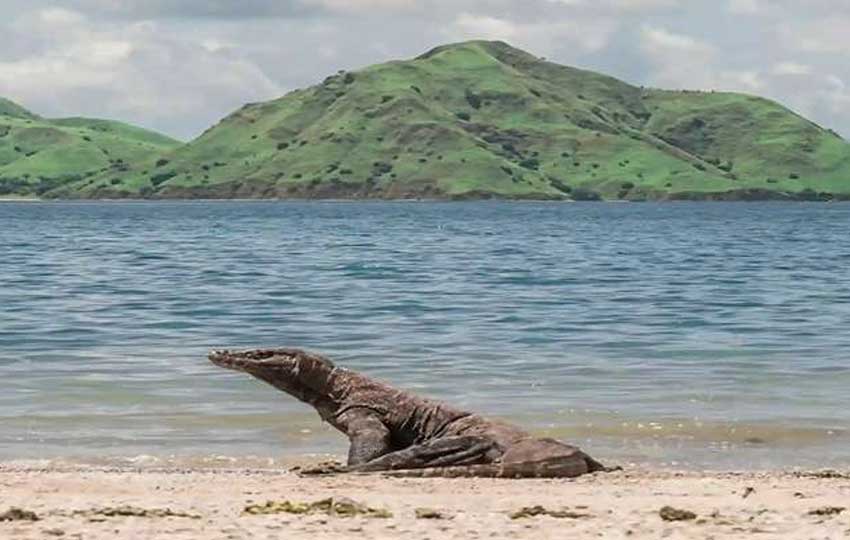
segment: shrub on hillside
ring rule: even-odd
[[[602,200],[601,196],[597,193],[591,190],[584,188],[575,188],[572,192],[572,198],[577,201],[598,201]]]
[[[150,179],[151,184],[156,187],[176,176],[179,174],[175,171],[170,171],[162,173],[152,176]]]
[[[521,167],[532,170],[538,170],[540,165],[538,159],[534,158],[527,158],[520,161],[519,164]]]
[[[466,100],[470,106],[477,110],[481,108],[482,102],[481,98],[473,93],[467,88],[465,95]]]
[[[562,192],[568,194],[573,192],[573,188],[570,186],[557,179],[552,178],[550,181],[550,185]]]
[[[379,161],[373,163],[374,174],[378,175],[382,175],[392,171],[393,169],[393,165],[389,163]]]

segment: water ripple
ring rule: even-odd
[[[539,431],[561,434],[604,452],[629,457],[717,463],[801,464],[800,446],[840,463],[850,461],[846,435],[850,427],[850,367],[850,281],[848,277],[850,206],[803,204],[522,204],[190,202],[184,203],[0,203],[0,368],[0,457],[33,458],[84,454],[119,455],[213,452],[270,455],[290,452],[340,450],[345,442],[320,425],[308,409],[253,381],[212,368],[204,359],[207,348],[295,345],[327,352],[340,362],[409,388],[522,422]]]

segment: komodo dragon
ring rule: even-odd
[[[347,466],[336,472],[387,472],[399,476],[527,478],[573,477],[607,469],[577,448],[552,439],[534,437],[516,426],[488,419],[401,391],[352,371],[337,367],[327,358],[296,349],[269,349],[238,352],[212,351],[208,359],[217,366],[247,373],[314,407],[322,419],[348,436],[350,443]]]

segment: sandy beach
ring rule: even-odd
[[[713,473],[635,470],[589,476],[573,480],[395,479],[378,476],[347,476],[303,478],[292,472],[269,470],[207,470],[46,469],[0,466],[0,516],[14,520],[0,522],[0,538],[17,539],[69,538],[79,539],[106,538],[232,539],[253,538],[321,539],[384,538],[402,539],[499,538],[738,538],[755,534],[760,538],[850,538],[850,512],[840,508],[850,503],[850,475],[835,472]],[[338,506],[309,508],[302,504],[333,498]],[[365,510],[356,504],[371,508],[368,514],[346,517],[349,511]],[[6,513],[12,506],[26,512]]]

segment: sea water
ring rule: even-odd
[[[537,433],[576,442],[604,461],[716,468],[816,467],[850,463],[850,204],[711,203],[623,204],[343,202],[99,202],[95,203],[2,203],[0,214],[0,460],[68,460],[161,463],[273,463],[293,455],[345,453],[346,442],[305,405],[247,376],[214,368],[205,358],[208,349],[292,345],[323,353],[338,363],[419,393],[520,424]]]

